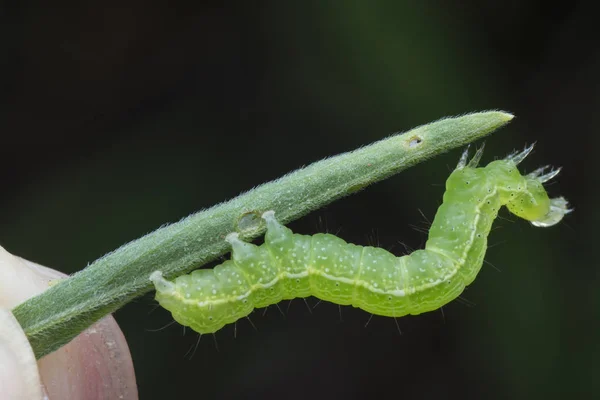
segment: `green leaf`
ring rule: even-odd
[[[288,222],[438,154],[463,145],[480,138],[509,122],[514,116],[504,112],[490,111],[443,119],[414,129],[404,134],[397,134],[357,150],[319,161],[275,180],[257,187],[231,200],[191,215],[181,221],[164,227],[125,245],[97,260],[85,269],[58,283],[39,295],[16,307],[13,312],[26,333],[38,358],[58,349],[96,321],[153,288],[148,275],[159,269],[166,277],[171,278],[202,266],[229,251],[229,247],[223,237],[236,229],[244,239],[250,239],[264,233],[264,225],[258,217],[265,210],[275,210],[279,221]]]

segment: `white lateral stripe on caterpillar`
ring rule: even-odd
[[[237,296],[204,301],[197,301],[183,296],[175,290],[171,294],[176,297],[183,303],[200,307],[214,306],[225,303],[243,300],[247,298],[254,292],[261,289],[267,289],[273,286],[283,279],[296,279],[308,277],[310,275],[319,275],[327,279],[337,282],[359,286],[361,286],[372,292],[387,295],[398,297],[403,297],[406,295],[405,290],[398,290],[388,291],[382,290],[363,281],[356,281],[327,274],[313,268],[309,267],[305,273],[291,274],[285,272],[271,281],[265,284],[254,284],[251,289],[243,294]],[[162,273],[155,271],[150,278],[156,280],[162,278]],[[432,285],[440,283],[436,281],[428,284]]]

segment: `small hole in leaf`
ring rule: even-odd
[[[414,148],[421,144],[423,141],[424,140],[420,137],[418,136],[414,136],[410,138],[408,142],[408,147],[410,148]]]
[[[258,228],[262,222],[261,215],[258,211],[250,211],[243,213],[237,220],[234,229],[240,232],[242,232],[250,230],[254,230]]]

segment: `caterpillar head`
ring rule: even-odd
[[[549,210],[544,216],[531,222],[534,226],[541,227],[548,227],[556,224],[561,221],[565,214],[566,215],[574,210],[569,208],[567,200],[563,197],[558,197],[550,199]],[[525,177],[530,182],[535,181],[539,184],[542,184],[550,180],[559,174],[561,170],[561,167],[554,169],[548,165],[537,169]]]
[[[514,214],[529,221],[536,227],[547,227],[552,226],[561,221],[564,216],[572,211],[568,207],[568,203],[563,197],[549,198],[547,193],[542,183],[538,179],[525,177],[527,191],[517,193],[511,201],[507,203],[507,208]]]
[[[548,227],[556,224],[561,221],[565,214],[566,215],[574,210],[568,207],[568,203],[564,197],[559,197],[550,199],[550,211],[541,218],[530,222],[535,226],[540,227]]]
[[[522,196],[528,199],[530,203],[536,203],[532,204],[524,218],[529,220],[534,226],[541,227],[547,227],[552,226],[561,221],[564,216],[573,210],[568,207],[568,203],[564,197],[549,198],[543,184],[560,174],[561,168],[554,169],[548,165],[537,169],[524,177],[526,182],[528,193]],[[505,160],[513,163],[517,165],[531,152],[535,143],[520,152],[515,152],[509,155]],[[507,206],[511,211],[520,216],[518,212],[514,212],[519,207],[510,203]]]
[[[486,173],[490,177],[502,187],[507,207],[512,213],[531,222],[536,227],[548,227],[556,224],[561,221],[564,216],[573,210],[568,207],[568,203],[563,197],[549,198],[543,184],[557,176],[561,168],[554,169],[549,166],[542,167],[525,176],[521,175],[517,167],[533,150],[535,142],[522,150],[511,153],[505,159],[493,161],[485,167]],[[483,146],[477,150],[472,160],[468,160],[468,147],[464,152],[456,168],[465,172],[471,168],[476,168],[478,163],[481,158],[483,150]],[[475,170],[470,173],[476,174]]]

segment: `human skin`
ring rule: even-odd
[[[5,400],[37,399],[62,400],[89,400],[112,399],[137,400],[138,396],[134,370],[130,352],[123,334],[113,317],[109,315],[87,329],[66,345],[36,361],[31,348],[24,333],[10,312],[15,306],[47,289],[53,280],[64,278],[64,274],[13,255],[0,246],[0,399]]]

